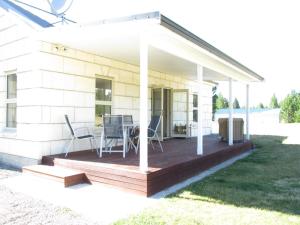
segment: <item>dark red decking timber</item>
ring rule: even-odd
[[[44,156],[41,163],[48,165],[57,165],[82,171],[85,173],[90,182],[98,182],[114,186],[148,196],[152,195],[168,187],[186,179],[200,172],[218,164],[243,152],[252,149],[252,141],[247,141],[229,146],[225,142],[220,142],[215,135],[204,136],[204,154],[199,157],[196,153],[196,138],[188,139],[171,139],[163,142],[164,152],[160,152],[158,147],[154,150],[149,146],[148,160],[149,164],[149,171],[146,173],[139,171],[139,156],[132,151],[127,154],[125,160],[120,153],[104,154],[102,158],[98,158],[95,151],[84,151],[69,153],[68,157],[64,159],[64,154]]]
[[[63,183],[64,187],[68,187],[74,185],[88,182],[84,172],[76,171],[67,168],[63,168],[44,165],[32,165],[30,166],[26,166],[22,168],[22,172],[24,173],[31,174],[35,176],[44,177],[58,182]]]

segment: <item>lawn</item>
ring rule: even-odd
[[[218,224],[271,224],[300,224],[300,145],[286,145],[281,142],[286,138],[277,136],[254,136],[253,140],[256,146],[256,151],[248,157],[243,159],[205,179],[199,182],[195,183],[180,191],[162,200],[154,207],[145,210],[141,213],[124,220],[119,221],[114,224],[173,224],[205,224],[209,225]]]

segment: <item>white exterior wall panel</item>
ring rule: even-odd
[[[10,144],[0,148],[1,152],[39,159],[43,155],[61,153],[68,137],[69,133],[64,123],[64,115],[68,114],[71,121],[75,127],[84,126],[93,126],[94,122],[95,100],[95,76],[112,79],[113,87],[112,114],[132,114],[135,123],[139,122],[139,67],[109,59],[73,49],[57,49],[55,44],[38,42],[39,52],[35,54],[30,54],[30,48],[20,47],[22,44],[16,43],[21,49],[12,53],[16,57],[5,55],[11,58],[0,61],[1,72],[10,68],[18,68],[18,111],[17,115],[18,125],[16,134],[12,137],[7,138],[4,134],[0,134],[0,143],[9,140],[18,144]],[[194,82],[180,77],[153,71],[149,72],[149,87],[155,87],[161,86],[177,89],[190,89],[190,95],[196,91]],[[211,86],[205,86],[203,102],[207,105],[203,107],[205,124],[204,133],[208,135],[211,131]],[[5,77],[0,73],[0,103],[5,97]],[[89,149],[89,142],[80,141],[75,144],[75,150]],[[148,90],[149,102],[149,114],[151,111],[151,88]],[[4,128],[5,116],[0,121],[0,126]],[[190,111],[189,118],[192,123],[191,105],[191,100],[189,106]],[[22,148],[22,142],[26,143],[27,148]],[[0,105],[0,110],[4,111],[5,107]]]

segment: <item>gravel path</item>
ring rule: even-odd
[[[57,207],[49,203],[35,199],[20,193],[16,193],[4,186],[0,184],[0,224],[17,225],[38,225],[42,224],[69,225],[80,225],[97,224],[86,219],[71,210],[67,208],[63,208]],[[20,175],[20,172],[6,166],[0,164],[0,180],[10,177]]]

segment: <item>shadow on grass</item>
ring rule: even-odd
[[[195,183],[175,194],[167,198],[179,198],[222,203],[234,205],[240,207],[250,207],[262,209],[272,210],[289,214],[300,215],[300,145],[290,145],[281,143],[287,137],[275,136],[253,136],[253,141],[256,147],[256,151],[248,157],[238,161],[228,168],[218,172],[211,176],[199,182]]]

